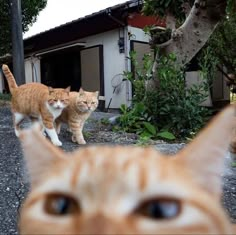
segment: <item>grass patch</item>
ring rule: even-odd
[[[11,94],[7,93],[9,94],[1,93],[0,94],[0,100],[9,101],[10,101],[11,97]]]
[[[0,93],[0,107],[3,106],[8,106],[10,103],[11,98],[11,94],[6,94]]]

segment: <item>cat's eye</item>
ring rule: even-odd
[[[79,206],[76,200],[69,196],[60,194],[51,194],[47,196],[44,207],[46,213],[53,215],[59,216],[63,216],[71,214],[78,213],[80,210]]]
[[[55,99],[54,98],[54,102],[57,102],[59,100]]]
[[[143,202],[135,211],[135,214],[147,217],[151,219],[158,220],[168,219],[172,219],[176,217],[180,214],[181,208],[181,204],[178,200],[172,199],[154,199]]]
[[[54,99],[50,99],[49,101],[48,99],[48,103],[51,105],[55,103],[55,100]]]
[[[83,101],[84,104],[87,104],[87,101]]]

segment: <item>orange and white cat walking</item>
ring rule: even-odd
[[[51,144],[35,129],[23,132],[20,137],[31,180],[31,189],[20,211],[19,229],[21,234],[236,234],[228,216],[221,203],[222,186],[221,179],[224,166],[224,158],[227,153],[236,123],[236,111],[235,106],[230,106],[222,112],[186,147],[174,156],[166,156],[151,148],[146,148],[126,146],[92,146],[83,148],[71,153],[66,153]]]
[[[62,111],[69,103],[69,97],[70,87],[63,89],[58,88],[56,89],[51,88],[39,83],[30,83],[24,84],[18,87],[15,80],[13,75],[9,69],[7,65],[3,64],[2,67],[3,72],[7,80],[12,97],[11,102],[11,108],[13,116],[14,125],[15,131],[16,136],[19,136],[19,132],[20,126],[25,117],[29,117],[32,121],[36,120],[40,121],[43,127],[43,131],[45,130],[54,145],[61,146],[62,144],[58,137],[54,127],[54,120],[60,115]]]

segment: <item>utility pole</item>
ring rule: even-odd
[[[13,68],[13,73],[15,77],[17,84],[20,85],[25,83],[25,76],[24,55],[23,39],[22,24],[22,17],[21,4],[21,0],[9,0],[10,2],[11,16],[11,23],[12,43],[12,48]]]

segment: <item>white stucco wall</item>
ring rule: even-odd
[[[145,42],[149,42],[150,37],[146,34],[145,34],[143,30],[139,28],[128,26],[128,31],[130,34],[131,35],[130,40],[133,40]]]
[[[112,97],[112,101],[110,104],[110,108],[117,108],[123,103],[127,103],[126,87],[126,83],[124,82],[118,94],[113,94],[113,88],[111,82],[114,77],[120,77],[119,74],[123,74],[123,72],[126,68],[125,61],[125,53],[120,53],[118,44],[119,34],[119,30],[118,29],[110,31],[104,33],[84,38],[79,41],[86,42],[86,47],[90,47],[98,45],[103,45],[104,72],[105,106],[107,107]]]
[[[130,49],[130,40],[135,40],[145,42],[149,42],[149,36],[144,33],[142,29],[131,27],[129,26],[123,30],[125,31],[120,33],[125,39],[125,52],[120,54],[118,45],[119,33],[118,29],[114,30],[90,37],[82,39],[81,42],[84,41],[86,42],[86,47],[95,46],[93,45],[101,44],[103,45],[104,55],[104,72],[105,106],[107,107],[112,97],[112,100],[109,107],[112,108],[119,108],[121,104],[125,104],[129,106],[131,103],[131,87],[130,82],[124,81],[119,89],[117,89],[118,93],[116,91],[113,95],[112,79],[117,80],[121,79],[124,71],[131,71],[131,65],[130,60],[126,59],[129,55]],[[128,38],[128,31],[133,37]]]

